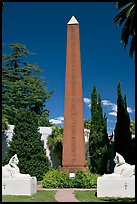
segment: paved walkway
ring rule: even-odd
[[[77,188],[70,188],[58,189],[54,189],[56,188],[52,189],[42,188],[41,185],[37,185],[37,190],[56,190],[57,192],[55,195],[55,199],[59,202],[81,202],[75,198],[74,193],[75,190],[84,190],[82,191],[89,190],[96,190],[96,188],[85,189]]]
[[[74,189],[61,189],[56,191],[58,192],[55,194],[55,199],[59,202],[81,202],[75,198],[74,193]]]

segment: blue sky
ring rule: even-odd
[[[131,119],[135,121],[135,59],[129,57],[129,43],[125,51],[120,41],[122,27],[118,27],[113,21],[118,12],[115,2],[6,2],[4,5],[2,20],[2,42],[7,44],[14,43],[21,43],[26,45],[27,49],[37,54],[33,55],[29,58],[31,63],[39,65],[39,68],[43,70],[43,74],[48,84],[47,86],[49,91],[54,89],[55,91],[46,103],[46,107],[50,112],[49,120],[55,124],[63,125],[64,109],[65,76],[66,48],[67,24],[71,17],[74,15],[79,22],[80,30],[81,64],[82,62],[82,81],[84,117],[86,120],[91,118],[90,107],[90,95],[94,84],[101,96],[103,111],[107,116],[107,124],[108,132],[112,132],[114,130],[116,118],[117,88],[118,80],[121,82],[122,94],[126,95],[129,114]]]

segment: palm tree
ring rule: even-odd
[[[121,10],[118,14],[114,19],[114,22],[117,23],[118,23],[119,27],[124,21],[125,23],[122,29],[121,41],[124,45],[124,50],[128,42],[129,37],[131,36],[131,38],[130,49],[129,54],[132,59],[133,54],[135,51],[135,1],[129,2],[131,1],[120,0],[122,1],[117,2],[116,5],[118,9],[122,9]]]

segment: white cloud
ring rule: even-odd
[[[55,118],[58,120],[64,121],[64,117],[60,116],[61,117]]]
[[[116,104],[111,102],[107,100],[102,100],[102,104],[105,106],[107,106],[112,110],[116,112],[117,110],[117,105]]]
[[[134,111],[132,108],[128,107],[127,108],[128,113],[133,113]]]
[[[110,106],[114,104],[107,100],[103,100],[101,101],[104,106]]]
[[[61,116],[53,119],[51,119],[48,121],[55,125],[62,124],[63,124],[64,119],[65,118]]]
[[[117,112],[113,111],[115,112],[110,112],[109,115],[116,116],[117,116]]]
[[[83,100],[86,104],[90,104],[90,99],[86,98],[83,98]]]
[[[62,124],[62,121],[60,120],[54,119],[50,119],[49,122],[51,122],[53,124],[57,125],[58,124]]]
[[[113,111],[117,112],[117,105],[113,103],[111,108],[112,108]]]

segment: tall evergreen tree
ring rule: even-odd
[[[131,139],[130,122],[130,118],[127,109],[126,96],[123,97],[122,95],[121,86],[120,82],[118,82],[118,86],[117,88],[118,92],[117,107],[117,117],[116,126],[114,131],[115,135],[115,151],[122,155],[127,163],[132,163],[131,150]]]
[[[20,169],[21,173],[29,174],[32,176],[36,176],[38,180],[42,180],[42,179],[44,175],[49,169],[49,161],[46,155],[46,152],[44,148],[44,141],[41,140],[41,135],[38,130],[38,120],[37,115],[34,111],[30,110],[19,110],[14,121],[14,125],[15,125],[13,134],[12,141],[9,142],[9,146],[7,150],[5,158],[3,162],[3,164],[7,164],[12,156],[16,153],[19,159],[19,163],[18,165]]]
[[[45,103],[49,98],[53,91],[48,92],[46,87],[47,83],[43,80],[40,77],[40,72],[41,72],[37,65],[33,65],[29,63],[26,59],[31,53],[26,49],[25,45],[21,44],[10,44],[10,53],[8,54],[3,55],[2,70],[2,113],[7,120],[8,120],[9,124],[14,124],[14,121],[18,110],[27,109],[34,110],[37,115],[39,118],[40,125],[47,126],[51,125],[50,124],[48,119],[49,111],[45,109]]]
[[[90,158],[91,172],[99,173],[102,174],[107,171],[108,152],[108,142],[107,125],[106,123],[107,119],[105,115],[103,117],[103,113],[101,103],[101,99],[100,94],[98,94],[95,86],[94,85],[91,95],[91,125],[89,141],[89,152]]]
[[[135,122],[132,120],[130,120],[130,128],[132,135],[135,135]]]

